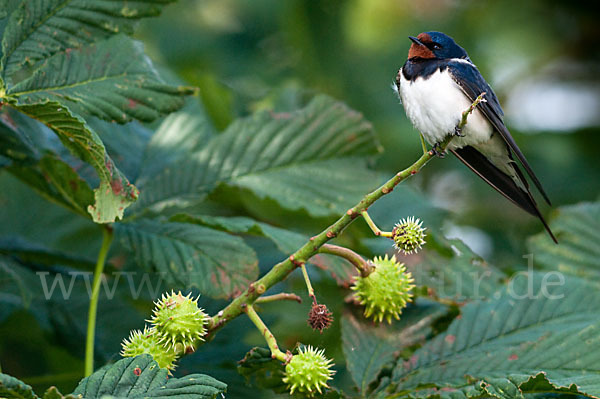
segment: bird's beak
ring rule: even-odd
[[[407,37],[414,43],[420,46],[424,46],[424,45],[418,38],[411,36]]]

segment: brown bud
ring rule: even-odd
[[[314,303],[313,304],[309,313],[308,323],[314,330],[318,330],[322,333],[323,330],[329,328],[333,320],[332,313],[328,309],[326,305]]]

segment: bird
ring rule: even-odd
[[[398,72],[394,86],[409,120],[439,155],[443,157],[443,152],[438,152],[439,144],[450,135],[455,135],[446,148],[471,170],[497,191],[520,208],[539,219],[553,241],[558,244],[557,240],[540,211],[529,187],[528,182],[515,157],[547,203],[551,203],[540,182],[503,121],[504,114],[497,97],[468,55],[466,51],[449,36],[441,32],[430,31],[421,33],[417,37],[409,36],[411,43],[406,62]],[[482,93],[484,101],[480,102],[468,118],[466,125],[459,129],[463,112],[468,109]]]

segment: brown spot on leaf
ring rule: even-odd
[[[448,343],[453,344],[455,341],[456,337],[453,335],[448,335],[445,337],[445,341]]]
[[[112,190],[115,195],[120,195],[123,191],[123,185],[121,180],[119,179],[112,179],[110,183]]]
[[[129,100],[128,98],[128,105],[127,103],[128,108],[135,108],[138,104],[139,103],[135,100],[130,98]]]
[[[508,360],[513,361],[518,359],[518,355],[514,354],[510,355],[512,356],[509,356]]]
[[[142,371],[141,368],[137,367],[135,368],[134,368],[133,372],[136,376],[140,376]]]

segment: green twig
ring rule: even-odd
[[[325,244],[319,249],[319,253],[335,255],[343,258],[347,260],[351,263],[357,268],[360,273],[362,277],[367,277],[371,272],[371,268],[368,263],[360,255],[353,251],[347,248],[335,245],[329,244]]]
[[[95,269],[88,314],[87,335],[86,339],[85,362],[85,377],[91,375],[93,371],[94,353],[95,328],[98,302],[102,275],[104,268],[106,257],[110,247],[113,237],[113,231],[111,227],[106,225],[103,229],[103,239],[101,248],[99,252]]]
[[[482,92],[475,100],[470,106],[467,110],[465,110],[462,114],[461,120],[458,126],[459,130],[463,128],[467,123],[467,119],[468,117],[475,109],[481,102],[487,102],[487,101],[484,97],[486,94],[486,92]]]
[[[262,296],[257,299],[256,299],[255,303],[265,303],[272,302],[280,300],[286,300],[297,301],[298,303],[302,303],[302,299],[298,295],[291,293],[280,293],[276,294],[267,296]]]
[[[265,291],[277,283],[283,280],[294,270],[319,251],[322,246],[342,232],[351,222],[377,200],[392,191],[396,185],[415,174],[436,155],[433,151],[428,151],[409,167],[399,172],[376,190],[366,195],[360,202],[350,209],[334,223],[319,234],[313,237],[293,254],[288,258],[277,264],[268,272],[251,286],[264,286]],[[221,328],[229,321],[240,315],[244,308],[252,304],[261,294],[255,289],[247,289],[213,317],[209,326],[209,335],[213,334]],[[468,116],[483,99],[483,92],[463,114],[457,129],[462,129],[466,124]],[[455,135],[450,135],[438,145],[438,149],[443,152]]]
[[[247,305],[249,306],[245,306],[245,312],[254,324],[262,334],[271,352],[273,358],[285,362],[289,361],[289,356],[287,355],[279,349],[277,342],[274,336],[268,328],[260,318],[252,305]]]
[[[384,237],[391,238],[393,237],[393,233],[380,230],[378,227],[371,218],[367,211],[368,210],[362,210],[361,214],[368,225],[375,235],[378,236]]]

